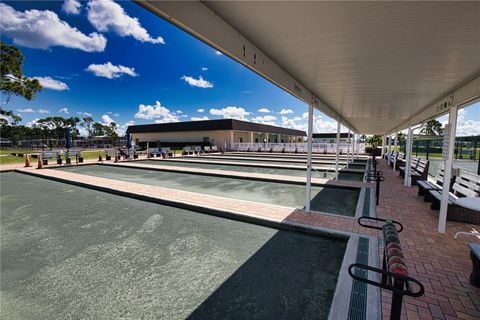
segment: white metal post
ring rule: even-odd
[[[394,148],[394,152],[398,152],[397,150],[398,142],[398,131],[395,135]],[[393,171],[397,170],[396,169],[396,159],[395,162],[393,164]],[[397,159],[398,157],[398,153],[397,154]]]
[[[350,154],[350,129],[348,130],[347,143],[347,163],[346,167],[349,168]]]
[[[388,147],[388,160],[389,164],[391,161],[392,152],[391,154],[392,145],[392,135],[389,135],[388,140],[389,140]]]
[[[339,168],[339,161],[340,143],[340,132],[341,122],[339,121],[337,121],[337,126],[336,145],[336,149],[335,168],[335,180],[338,180]]]
[[[407,154],[406,163],[406,167],[404,179],[404,186],[409,187],[411,186],[411,181],[410,170],[412,154],[412,145],[413,131],[411,125],[409,124],[407,140],[406,147],[406,156]]]
[[[457,114],[458,108],[453,105],[450,109],[448,126],[445,130],[444,139],[448,139],[448,145],[447,147],[444,140],[444,148],[447,148],[446,153],[444,156],[444,162],[445,168],[440,209],[438,227],[438,233],[445,233],[446,225],[450,181],[452,173],[453,162],[454,154],[455,138],[457,122]]]
[[[352,162],[354,161],[355,157],[355,131],[352,136]]]
[[[384,134],[382,137],[382,144],[381,155],[382,159],[383,159],[385,155],[385,151],[386,145],[385,146],[386,140],[386,138]]]
[[[308,124],[307,157],[307,166],[306,189],[306,201],[305,208],[308,213],[310,211],[311,191],[311,182],[312,160],[312,149],[313,127],[313,105],[310,104],[308,110]]]

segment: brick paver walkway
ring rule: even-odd
[[[430,210],[430,203],[424,202],[422,197],[417,196],[417,187],[408,188],[403,186],[403,181],[398,174],[388,167],[386,161],[380,160],[378,170],[383,170],[386,180],[382,184],[380,202],[377,211],[379,217],[391,217],[405,225],[405,229],[400,235],[406,260],[411,275],[421,281],[425,285],[426,293],[424,297],[414,298],[405,297],[404,319],[480,319],[480,290],[470,285],[469,280],[471,265],[467,242],[480,242],[476,237],[468,236],[459,236],[458,240],[453,239],[457,231],[470,231],[474,228],[479,231],[479,226],[447,221],[446,234],[437,233],[438,211]],[[385,291],[382,295],[383,318],[388,320],[390,311],[389,300],[389,295]]]

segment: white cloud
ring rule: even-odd
[[[39,118],[35,118],[37,119],[33,119],[32,121],[26,123],[26,126],[29,127],[33,127],[38,122]]]
[[[201,70],[204,71],[208,71],[208,68],[206,67],[202,67]]]
[[[225,118],[229,118],[243,120],[247,120],[246,116],[250,114],[250,112],[247,112],[244,108],[240,107],[233,106],[229,106],[221,109],[217,109],[213,108],[208,111],[212,115],[222,116]]]
[[[99,77],[104,77],[109,79],[118,78],[125,74],[134,77],[138,76],[134,68],[126,67],[122,65],[114,65],[110,62],[102,64],[90,64],[84,71],[90,72]]]
[[[117,126],[116,132],[120,135],[125,135],[125,133],[128,127],[134,125],[135,123],[135,121],[131,120],[121,125]]]
[[[68,109],[68,108],[65,107],[60,109],[59,108],[58,112],[68,114],[70,113]]]
[[[179,119],[177,115],[173,113],[167,108],[161,105],[160,101],[156,101],[156,102],[153,106],[149,105],[140,104],[138,107],[138,111],[135,115],[135,118],[142,119],[148,119],[146,120],[156,119],[155,121],[156,123],[179,122]]]
[[[75,0],[65,0],[62,6],[63,11],[67,13],[67,14],[71,14],[76,15],[80,13],[81,9],[81,4],[79,1]]]
[[[276,123],[277,117],[271,115],[267,115],[265,116],[258,116],[251,119],[254,122],[270,125],[276,125]]]
[[[78,126],[77,129],[79,133],[80,136],[84,137],[88,137],[89,133],[88,133],[87,129],[81,126]]]
[[[30,108],[27,108],[23,109],[15,109],[19,112],[24,113],[33,113],[37,112],[43,114],[50,113],[50,111],[45,109],[39,109],[35,111],[34,109]]]
[[[81,116],[88,117],[92,117],[92,114],[87,112],[76,112],[76,114]]]
[[[48,76],[46,77],[33,77],[33,79],[37,79],[42,87],[48,89],[59,91],[69,90],[69,88],[67,84],[63,82],[54,79]]]
[[[468,120],[464,119],[466,118],[467,110],[466,109],[462,109],[458,111],[457,126],[456,135],[459,136],[464,136],[479,135],[480,133],[480,121],[472,120]]]
[[[27,10],[24,12],[17,11],[13,8],[3,3],[0,3],[0,30],[3,36],[7,36],[12,38],[15,44],[32,48],[48,49],[49,47],[56,46],[79,49],[88,52],[100,52],[104,51],[107,41],[103,35],[94,32],[87,35],[83,33],[76,28],[70,26],[67,22],[60,20],[57,14],[49,10]]]
[[[117,117],[121,115],[117,112],[115,113],[111,112],[107,112],[106,114],[115,116],[116,117]]]
[[[112,31],[122,37],[130,36],[139,41],[143,42],[147,42],[155,44],[165,44],[163,37],[152,38],[149,34],[146,29],[142,27],[138,19],[139,18],[133,18],[128,15],[120,5],[110,0],[90,0],[87,7],[88,12],[87,17],[90,22],[98,31],[103,32]]]
[[[291,114],[294,113],[293,110],[289,109],[282,109],[279,113],[283,115],[287,114]]]
[[[178,110],[174,113],[181,114],[185,113],[184,112],[180,110]]]
[[[204,117],[191,117],[191,119],[189,120],[196,121],[208,120],[210,119],[206,116],[202,116]]]
[[[27,108],[25,109],[15,109],[19,112],[24,113],[33,113],[36,111],[31,108]]]
[[[201,113],[205,112],[205,109],[204,108],[202,108],[195,110],[199,113]]]
[[[313,132],[318,133],[332,133],[336,132],[337,128],[337,122],[333,120],[326,120],[320,115],[314,115],[313,124]],[[305,113],[300,117],[289,118],[285,116],[282,116],[281,121],[281,126],[284,127],[300,130],[307,131],[308,128],[306,119],[308,118],[308,113]]]
[[[262,108],[258,110],[257,111],[261,113],[271,113],[271,111],[267,108],[263,107],[265,108]]]
[[[202,76],[199,76],[199,79],[196,79],[190,76],[185,76],[185,75],[180,78],[185,81],[191,86],[203,88],[213,88],[213,83],[210,82],[206,80],[204,80]]]
[[[110,125],[113,121],[114,124],[116,122],[109,116],[105,114],[101,117],[102,124],[106,125]]]
[[[215,50],[215,54],[218,56],[224,55],[223,54],[223,53],[217,50],[216,52]]]

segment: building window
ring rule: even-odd
[[[255,137],[255,143],[258,143],[259,142],[257,137],[256,139]]]
[[[239,142],[242,143],[243,143],[243,138],[241,137],[239,137]]]

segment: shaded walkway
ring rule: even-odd
[[[411,274],[422,282],[425,286],[426,293],[424,297],[414,299],[406,297],[404,309],[405,319],[480,319],[480,290],[470,285],[469,280],[471,265],[467,243],[480,241],[474,237],[460,236],[458,240],[453,239],[457,231],[471,231],[473,227],[480,230],[479,226],[447,221],[446,234],[437,234],[438,212],[430,210],[430,203],[424,202],[422,197],[417,196],[417,186],[409,188],[403,186],[403,181],[398,174],[388,167],[385,161],[379,160],[379,170],[383,170],[386,181],[382,184],[380,202],[377,211],[379,217],[390,217],[404,224],[405,230],[400,234],[407,264]],[[385,291],[382,295],[383,313],[384,319],[388,319],[390,297]]]

